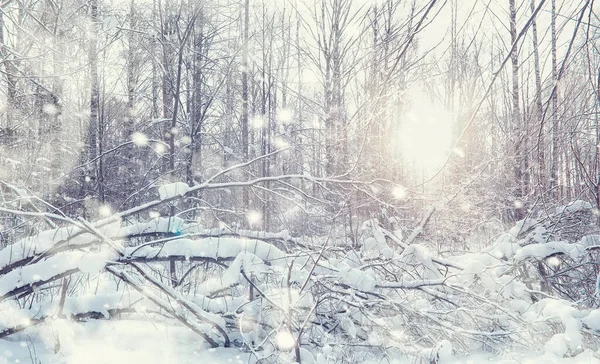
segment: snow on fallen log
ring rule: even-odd
[[[216,253],[211,253],[214,249],[215,243],[209,242],[207,253],[213,257],[218,254],[220,258],[233,259],[241,249],[235,248],[228,252],[232,240],[238,245],[246,245],[245,251],[253,252],[257,249],[257,254],[264,260],[272,259],[259,252],[264,247],[274,248],[273,253],[279,256],[284,256],[280,250],[267,243],[257,243],[256,240],[285,242],[291,239],[288,231],[273,233],[246,231],[235,232],[224,229],[203,229],[196,223],[189,223],[178,217],[160,217],[151,220],[122,226],[120,221],[114,221],[109,224],[98,224],[102,227],[94,227],[101,235],[113,239],[121,239],[144,234],[159,233],[178,235],[189,234],[204,236],[208,239],[224,242]],[[67,252],[74,249],[86,248],[103,243],[101,239],[88,229],[72,225],[64,227],[42,231],[34,235],[23,238],[7,246],[0,250],[0,275],[8,273],[12,270],[59,253]],[[176,249],[171,243],[166,245],[167,250]],[[173,253],[175,257],[186,256],[186,254]],[[198,247],[193,247],[189,252],[198,252]],[[144,255],[137,255],[134,259],[142,259]],[[241,244],[241,240],[250,240],[248,242]],[[162,254],[153,258],[166,257]]]
[[[30,319],[24,318],[19,322],[12,326],[0,327],[0,338],[3,338],[25,330],[30,327],[50,321],[56,320],[56,315],[48,315],[37,318]],[[103,319],[101,318],[109,319],[127,313],[134,313],[136,309],[130,308],[122,308],[118,309],[107,309],[106,312],[108,317],[103,313],[96,311],[88,311],[70,315],[68,317],[73,320],[78,321],[84,321],[90,319]]]
[[[71,251],[57,254],[33,264],[16,268],[5,274],[0,277],[0,302],[6,299],[22,293],[30,292],[42,285],[72,274],[80,272],[87,273],[96,273],[103,270],[107,260],[115,259],[116,255],[107,249],[97,252]]]
[[[590,311],[588,315],[582,318],[582,323],[591,329],[595,331],[600,332],[600,309],[596,309],[591,311]]]
[[[61,317],[74,318],[92,318],[96,319],[101,318],[109,319],[116,312],[122,313],[127,312],[133,313],[136,312],[135,304],[139,302],[143,298],[138,292],[133,292],[126,294],[120,293],[105,293],[101,295],[91,294],[69,297],[65,297],[64,307],[59,307],[60,303],[57,301],[46,301],[35,304],[30,308],[25,309],[16,307],[16,305],[10,302],[3,302],[0,306],[0,337],[3,337],[2,333],[14,332],[20,325],[26,328],[31,321],[42,321],[48,318],[57,318]]]
[[[147,245],[140,247],[129,247],[124,249],[125,257],[132,260],[141,259],[155,259],[184,256],[187,260],[195,257],[208,258],[216,260],[225,259],[235,259],[239,254],[244,252],[251,253],[260,259],[265,262],[275,262],[284,260],[286,256],[284,252],[272,245],[266,242],[253,239],[210,237],[199,239],[190,239],[184,238],[171,240],[159,243],[154,246]]]
[[[88,247],[95,244],[99,244],[98,238],[87,231],[75,226],[68,226],[60,228],[42,231],[37,234],[21,239],[7,246],[0,250],[0,274],[5,274],[15,268],[28,263],[34,258],[37,258],[57,252],[66,251],[73,249]],[[120,227],[120,223],[115,222],[111,224],[103,226],[99,231],[108,236],[113,236],[119,233]]]
[[[418,289],[422,287],[433,286],[437,286],[444,285],[448,278],[443,278],[441,279],[419,280],[411,280],[395,282],[391,281],[382,282],[375,284],[379,288],[405,289]]]
[[[568,213],[576,213],[585,210],[591,210],[593,207],[590,203],[582,200],[575,200],[565,206],[558,207],[556,208],[556,212],[557,214]]]
[[[233,296],[211,297],[198,293],[194,293],[196,294],[186,296],[187,299],[193,302],[201,308],[206,311],[216,314],[226,314],[235,312],[235,310],[247,302],[247,297],[243,296]]]
[[[530,258],[533,258],[539,260],[544,259],[557,254],[565,254],[569,256],[573,259],[576,259],[586,254],[586,249],[583,245],[576,243],[571,243],[564,241],[555,241],[551,242],[538,244],[531,244],[518,249],[513,258],[518,261]]]
[[[408,246],[407,246],[397,259],[399,263],[403,263],[406,267],[406,273],[410,276],[415,276],[427,279],[436,279],[441,277],[441,273],[432,260],[433,254],[424,246],[417,244],[413,244]]]
[[[190,187],[186,183],[182,182],[177,182],[163,185],[158,188],[159,196],[161,200],[171,199],[178,196],[183,196],[190,191]]]
[[[173,217],[160,217],[154,218],[148,221],[139,222],[131,225],[122,226],[119,232],[123,237],[155,233],[176,234],[181,234],[185,229],[186,224],[185,220],[175,216]]]
[[[337,275],[341,282],[347,285],[352,288],[362,291],[373,291],[377,284],[376,278],[371,276],[366,272],[356,268],[345,267],[339,271]]]

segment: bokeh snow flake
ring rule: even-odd
[[[282,123],[287,124],[292,122],[293,120],[294,115],[292,110],[288,108],[282,108],[278,110],[277,115],[277,119]]]
[[[184,145],[190,145],[192,141],[192,139],[188,136],[183,136],[180,140],[181,144]]]
[[[139,132],[135,132],[131,134],[131,139],[134,144],[139,147],[142,147],[147,145],[148,144],[148,140],[147,136],[143,133]]]
[[[281,350],[290,350],[295,347],[296,343],[296,342],[293,336],[289,331],[283,330],[278,332],[275,338],[276,343],[278,348]]]
[[[546,259],[546,263],[550,266],[553,267],[559,267],[561,264],[561,262],[559,258],[555,257],[550,257]]]
[[[280,137],[274,137],[272,141],[272,145],[279,149],[283,149],[289,147],[290,144],[284,138]]]
[[[46,114],[52,116],[59,114],[60,112],[58,108],[55,104],[49,103],[45,103],[42,107],[42,111]]]
[[[111,215],[112,213],[110,206],[106,205],[101,205],[99,208],[98,212],[101,217],[107,217]]]
[[[253,128],[258,129],[264,128],[266,123],[265,122],[264,117],[261,115],[255,115],[251,120],[251,124]]]
[[[155,149],[156,153],[161,155],[166,153],[167,149],[164,144],[160,143],[156,143],[155,145]]]
[[[406,198],[407,194],[407,192],[405,188],[401,186],[397,186],[392,189],[392,194],[395,199],[399,199],[400,200]]]
[[[246,215],[248,221],[250,225],[254,225],[259,224],[262,220],[262,215],[260,212],[252,210],[253,211],[248,211]]]

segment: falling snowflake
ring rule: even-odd
[[[277,118],[280,122],[285,124],[289,123],[293,121],[293,111],[287,108],[283,108],[278,110],[277,114]]]
[[[192,141],[192,139],[188,136],[183,136],[180,141],[182,143],[180,144],[186,145],[190,145]]]
[[[146,135],[140,132],[135,132],[131,135],[131,139],[134,144],[139,147],[146,146],[148,143],[148,139]]]
[[[549,266],[554,267],[559,267],[561,264],[561,260],[556,257],[551,257],[547,259],[546,258],[546,262]]]
[[[277,345],[280,350],[290,350],[295,347],[296,343],[296,342],[294,338],[290,332],[286,331],[281,331],[279,332],[278,332],[275,338],[276,342]]]
[[[103,206],[100,206],[99,211],[98,211],[100,216],[105,217],[107,217],[111,215],[111,210],[110,206],[105,205],[101,205]]]
[[[393,188],[392,193],[393,197],[400,200],[405,198],[407,194],[407,192],[405,188],[401,186],[397,186]]]
[[[262,215],[260,212],[256,211],[251,211],[247,212],[247,219],[250,225],[255,225],[260,223],[262,219]]]
[[[49,103],[47,103],[43,105],[42,108],[43,113],[44,113],[51,116],[56,115],[60,113],[58,108],[55,104]]]
[[[163,144],[156,143],[155,148],[156,153],[161,155],[166,153],[167,149]]]
[[[279,137],[275,137],[272,141],[272,145],[279,149],[283,149],[289,147],[289,143],[283,138]]]
[[[251,124],[253,128],[258,129],[265,127],[265,121],[262,115],[255,115],[251,120]]]

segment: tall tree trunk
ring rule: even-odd
[[[303,150],[301,146],[302,141],[299,134],[303,124],[304,115],[303,110],[303,78],[302,57],[300,41],[300,34],[301,20],[299,12],[296,12],[296,32],[295,36],[296,40],[296,50],[297,63],[296,65],[298,77],[297,94],[297,118],[291,136],[291,141],[294,148],[294,159],[299,167],[294,173],[304,174],[304,159]],[[304,180],[301,178],[300,183],[301,190],[304,190]]]
[[[197,166],[201,171],[202,157],[202,125],[203,121],[202,112],[202,78],[203,56],[203,47],[204,41],[203,26],[200,25],[199,33],[195,34],[194,45],[194,65],[192,79],[192,102],[191,111],[190,140],[188,156],[186,167],[186,179],[189,186],[195,183],[193,171],[195,157],[197,156]]]
[[[62,23],[61,14],[62,8],[58,7],[54,10],[56,15],[53,31],[53,44],[54,50],[52,63],[54,76],[52,81],[53,83],[52,93],[55,109],[53,115],[48,115],[52,119],[51,124],[52,136],[51,143],[52,153],[49,153],[50,165],[50,178],[52,181],[59,180],[63,169],[62,162],[64,158],[64,154],[59,152],[58,145],[60,145],[60,138],[63,130],[62,121],[60,117],[61,111],[59,110],[60,104],[60,99],[63,95],[63,82],[61,76],[64,72],[64,68],[62,63],[61,56],[65,54],[65,49],[62,40],[64,33],[61,27]],[[53,202],[56,196],[47,196]],[[57,186],[50,186],[54,188]]]
[[[4,70],[3,74],[6,79],[6,94],[4,115],[0,115],[0,160],[2,160],[5,152],[4,146],[11,146],[19,140],[14,118],[14,110],[16,109],[17,95],[17,81],[14,70],[16,61],[13,57],[6,44],[7,40],[5,36],[6,28],[4,13],[9,2],[4,2],[0,7],[0,58],[4,66]],[[5,248],[15,237],[10,232],[13,226],[17,226],[20,223],[18,219],[14,219],[10,222],[7,218],[4,225],[5,229],[0,235],[0,248]],[[0,204],[6,204],[4,184],[0,184]],[[0,170],[0,178],[4,179],[9,176],[8,169],[3,166]],[[5,123],[2,122],[2,116],[5,116]]]
[[[175,182],[177,178],[176,165],[176,160],[175,139],[178,132],[177,123],[181,93],[181,86],[183,66],[183,55],[185,50],[185,46],[194,26],[197,13],[190,21],[184,32],[183,36],[180,38],[180,42],[178,50],[177,69],[173,99],[173,112],[170,124],[169,134],[169,168],[172,182]],[[170,259],[170,269],[171,283],[174,288],[178,283],[176,272],[175,259]],[[171,206],[170,217],[175,216],[175,206]]]
[[[3,60],[5,71],[5,75],[7,83],[7,94],[5,116],[6,114],[6,122],[5,129],[7,136],[12,138],[16,132],[14,124],[14,112],[16,104],[17,90],[17,82],[14,63],[6,45],[5,32],[4,9],[0,9],[0,56]]]
[[[526,134],[526,130],[521,128],[521,122],[519,100],[519,74],[518,47],[515,43],[517,38],[516,23],[516,9],[515,0],[509,0],[510,22],[510,29],[511,43],[513,46],[511,53],[512,75],[512,111],[511,130],[513,131],[514,149],[514,178],[516,186],[515,191],[515,199],[522,201],[524,194],[524,181],[523,160],[525,156],[523,154],[523,146]],[[524,210],[517,202],[515,210],[515,218],[520,221],[524,216]]]
[[[551,23],[551,47],[552,59],[551,63],[552,73],[552,82],[555,88],[555,92],[553,93],[551,102],[552,106],[551,120],[552,122],[552,144],[551,181],[551,187],[554,192],[554,197],[558,199],[561,198],[559,175],[560,158],[559,147],[559,136],[560,128],[558,118],[558,87],[557,83],[558,77],[557,68],[556,31],[556,1],[552,0]]]
[[[160,20],[160,35],[162,50],[162,82],[161,86],[162,98],[162,116],[165,127],[163,132],[167,143],[170,147],[170,139],[171,133],[170,126],[171,123],[166,121],[173,119],[169,115],[169,108],[173,105],[172,94],[173,88],[170,70],[170,59],[169,55],[171,51],[169,44],[169,36],[173,30],[169,20],[165,18],[168,13],[166,9],[164,15],[161,5],[161,1],[159,0],[158,3],[158,9]],[[166,172],[170,172],[171,160],[169,159],[167,164],[164,164]]]
[[[130,139],[135,130],[136,119],[135,110],[135,95],[137,87],[137,72],[139,72],[136,51],[137,34],[134,30],[137,28],[135,0],[130,0],[129,23],[130,30],[128,34],[128,42],[126,68],[127,84],[127,102],[126,106],[127,112],[127,117],[125,123],[123,138],[126,140]],[[138,165],[135,163],[131,163],[131,167],[126,172],[125,181],[129,190],[124,193],[129,194],[134,185],[134,176],[138,174]],[[125,157],[130,161],[134,161],[134,146],[129,146],[125,151]],[[152,74],[153,86],[154,88],[154,74]],[[152,92],[156,92],[153,87]],[[152,104],[155,104],[154,99]]]
[[[248,139],[249,135],[248,124],[248,70],[249,64],[248,60],[249,44],[249,0],[245,0],[244,11],[243,39],[242,60],[242,106],[241,127],[242,157],[245,162],[249,159],[249,147]],[[249,188],[242,188],[243,198],[243,206],[245,210],[249,209]]]
[[[90,16],[92,30],[90,38],[89,50],[90,82],[91,86],[90,101],[89,137],[88,142],[88,160],[94,160],[99,154],[100,132],[100,92],[98,72],[98,53],[97,44],[99,33],[99,5],[98,0],[90,0]],[[89,174],[91,180],[92,190],[102,202],[104,200],[102,180],[102,174],[100,159],[96,159],[90,166],[92,169]]]
[[[267,49],[267,43],[272,44],[272,36],[267,42],[267,22],[272,23],[265,17],[267,16],[265,5],[263,2],[262,21],[262,56],[261,79],[261,115],[264,124],[260,129],[260,154],[265,156],[268,152],[268,135],[270,134],[271,120],[271,96],[272,80],[270,62],[272,54],[271,49]],[[268,204],[269,192],[265,189],[262,194],[262,227],[264,230],[268,217]],[[268,167],[268,157],[261,160],[261,176],[265,177],[269,174]]]
[[[158,99],[159,99],[158,71],[157,62],[153,60],[152,62],[152,76],[151,80],[152,94],[152,105],[151,116],[154,120],[154,118],[158,118],[160,114],[159,111]],[[153,0],[152,6],[152,24],[154,29],[158,29],[158,24],[157,24],[159,0]],[[158,46],[157,37],[153,37],[151,41],[151,55],[157,59],[159,58],[159,53]]]
[[[534,16],[532,23],[532,34],[534,62],[535,84],[535,120],[539,121],[538,146],[538,163],[537,170],[538,176],[537,180],[539,193],[544,193],[547,185],[545,158],[545,140],[544,120],[542,98],[541,73],[540,67],[539,50],[537,28],[537,22]],[[531,0],[530,6],[532,14],[535,12],[535,0]]]
[[[127,136],[128,138],[133,131],[133,122],[135,102],[135,93],[137,85],[136,68],[136,54],[135,50],[137,37],[134,30],[137,28],[136,15],[135,0],[130,0],[130,13],[129,26],[131,30],[128,34],[127,65],[127,105],[128,119],[126,129]]]
[[[596,145],[600,145],[600,85],[600,68],[598,68],[596,78],[596,103],[595,110],[596,110],[594,118],[595,124],[595,137]],[[594,148],[595,150],[596,179],[595,193],[596,203],[596,207],[600,212],[600,148]],[[600,214],[598,214],[598,222],[600,225]]]

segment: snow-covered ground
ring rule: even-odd
[[[85,323],[75,323],[64,320],[58,320],[44,329],[27,331],[7,339],[0,339],[0,363],[83,364],[130,364],[134,363],[153,364],[173,363],[186,364],[247,364],[257,362],[253,355],[236,348],[218,348],[214,349],[205,347],[194,332],[178,326],[161,324],[148,321],[121,320],[117,321],[98,320]],[[588,350],[572,358],[560,358],[549,353],[524,352],[526,353],[510,352],[500,355],[488,354],[476,354],[458,359],[449,357],[440,359],[439,364],[473,364],[482,363],[515,364],[555,363],[566,364],[600,364],[599,354]],[[364,364],[384,363],[397,364],[409,364],[420,363],[414,359],[400,359],[382,355],[381,360],[370,360]],[[335,363],[335,357],[322,355],[316,355],[316,364]],[[60,341],[60,349],[55,354],[56,338]],[[287,363],[286,358],[281,357],[278,362]]]
[[[370,220],[362,225],[361,249],[348,249],[323,237],[319,242],[291,237],[287,231],[275,234],[202,230],[197,222],[162,218],[120,224],[109,219],[83,226],[52,229],[20,239],[0,251],[0,363],[244,363],[293,363],[299,356],[302,364],[365,363],[415,363],[438,364],[491,362],[502,363],[600,363],[600,316],[595,279],[577,267],[597,267],[598,235],[583,235],[571,241],[551,238],[550,219],[529,219],[522,221],[480,251],[443,256],[414,240],[414,231],[407,240]],[[560,290],[544,292],[538,269],[543,262],[547,280],[558,274],[565,281],[554,281]],[[143,236],[149,232],[167,237],[129,246],[123,237]],[[581,218],[578,213],[592,209],[580,203],[577,208],[558,209],[556,213],[566,218]],[[177,263],[171,270],[169,260]]]
[[[117,320],[113,321],[103,320],[95,320],[82,324],[62,320],[58,320],[40,330],[31,330],[0,341],[0,363],[85,364],[108,364],[143,363],[148,364],[171,363],[216,363],[251,363],[250,355],[237,349],[215,348],[206,348],[196,334],[189,330],[180,326],[160,324],[149,321]],[[58,342],[60,342],[60,348],[57,353],[53,352]]]

